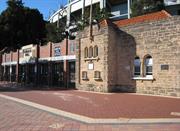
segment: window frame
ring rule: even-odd
[[[84,50],[84,58],[88,58],[88,47],[85,47]]]
[[[134,64],[133,62],[134,66],[134,70],[133,73],[134,77],[140,77],[141,75],[141,62],[140,57],[136,56],[134,59]],[[137,62],[139,62],[139,66],[136,65],[136,60],[140,60]],[[136,72],[136,67],[139,67],[139,73],[137,70]],[[140,74],[137,74],[138,73]]]
[[[144,58],[144,76],[147,77],[152,77],[153,75],[153,60],[152,56],[148,55],[147,54]],[[151,72],[149,71],[147,71],[147,67],[151,67]],[[147,61],[146,63],[147,59],[149,63],[147,65]]]
[[[99,50],[97,45],[95,46],[94,47],[94,51],[93,55],[94,59],[96,57],[98,57]]]
[[[88,76],[87,71],[82,71],[82,80],[88,80]]]
[[[93,56],[93,47],[91,45],[89,48],[89,58],[92,58]]]

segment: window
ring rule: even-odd
[[[90,47],[89,50],[89,58],[92,58],[93,56],[93,47]]]
[[[87,80],[88,79],[87,74],[86,70],[85,72],[84,70],[82,73],[82,78],[83,80]]]
[[[97,80],[101,79],[101,72],[99,71],[95,71],[94,74],[94,79],[99,79]]]
[[[71,43],[70,46],[70,52],[73,53],[74,53],[75,50],[74,43]]]
[[[87,58],[88,56],[88,50],[87,46],[84,50],[84,58]]]
[[[141,65],[140,58],[139,57],[135,57],[134,62],[134,76],[140,76],[141,70]]]
[[[98,55],[98,46],[95,46],[94,49],[94,57],[97,57]]]
[[[151,76],[152,75],[153,63],[152,57],[148,55],[149,56],[145,57],[144,63],[145,69],[144,67],[145,75],[146,76]]]

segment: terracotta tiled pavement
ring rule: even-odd
[[[128,124],[124,124],[126,125],[120,124],[115,124],[111,125],[105,124],[107,125],[99,124],[87,124],[65,118],[58,116],[52,114],[44,111],[40,110],[9,100],[0,97],[0,131],[57,131],[108,131],[179,131],[180,127],[180,124]]]
[[[149,96],[138,95],[122,93],[112,94],[101,94],[84,92],[71,90],[63,91],[44,91],[40,90],[18,91],[8,91],[4,90],[3,92],[1,91],[0,93],[6,95],[26,100],[34,102],[40,104],[48,106],[68,112],[85,116],[93,118],[180,118],[180,116],[171,115],[171,112],[176,112],[180,113],[180,99],[174,98],[169,98]]]

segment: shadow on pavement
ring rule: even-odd
[[[73,88],[57,87],[51,86],[53,87],[47,86],[40,86],[30,85],[29,83],[29,85],[17,83],[10,83],[4,82],[0,82],[0,92],[16,92],[31,91],[35,90],[46,91],[55,91],[64,90],[62,91],[71,90],[77,90]]]

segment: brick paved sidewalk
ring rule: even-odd
[[[32,107],[17,103],[0,97],[0,131],[57,131],[108,131],[179,131],[180,127],[180,124],[128,124],[125,125],[121,124],[115,124],[111,125],[107,124],[106,125],[100,124],[87,124],[81,123],[77,121],[72,120],[58,116],[52,114],[44,111],[33,108]]]
[[[12,90],[14,91],[8,90],[8,91],[4,90],[0,92],[0,93],[6,95],[26,100],[58,109],[68,112],[85,116],[93,118],[180,118],[180,115],[176,115],[180,113],[180,99],[170,98],[158,97],[138,95],[128,94],[124,93],[110,94],[101,94],[84,92],[71,90],[63,91],[49,91],[27,90],[29,91],[23,90]]]

